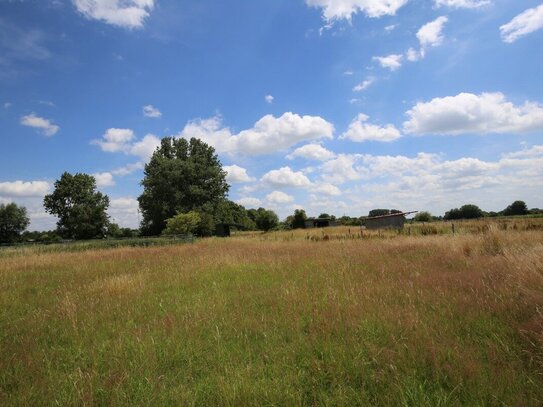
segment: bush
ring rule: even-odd
[[[460,208],[452,209],[445,213],[444,220],[467,219],[474,219],[483,217],[484,215],[483,211],[477,206],[472,204],[467,204],[469,205],[464,205]]]
[[[432,216],[430,212],[424,211],[417,213],[414,219],[417,222],[429,222],[432,220]]]
[[[164,235],[185,235],[194,233],[197,229],[201,221],[201,216],[196,212],[192,211],[187,213],[180,213],[171,218],[166,221],[166,227],[162,233]]]

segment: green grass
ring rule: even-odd
[[[397,236],[386,239],[312,241],[262,241],[257,238],[207,239],[191,245],[46,253],[29,250],[25,255],[0,257],[0,405],[183,405],[350,406],[354,405],[419,406],[537,406],[543,404],[542,365],[543,249],[541,231],[494,231],[492,242],[504,250],[489,250],[487,235],[437,236]]]

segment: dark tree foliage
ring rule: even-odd
[[[0,204],[0,243],[12,243],[19,239],[20,235],[26,229],[29,224],[29,219],[25,207],[19,206],[14,203],[8,204]]]
[[[529,211],[525,202],[519,200],[514,202],[505,209],[504,209],[502,213],[506,216],[510,216],[525,215],[529,213]]]
[[[271,210],[267,210],[263,208],[256,209],[251,209],[247,211],[249,216],[255,223],[258,230],[267,231],[276,228],[279,224],[279,220],[277,214]]]
[[[142,223],[142,232],[147,235],[159,235],[166,226],[166,220],[174,216],[178,213],[186,213],[191,211],[204,212],[214,216],[218,209],[219,204],[225,199],[229,187],[225,180],[226,174],[213,148],[200,140],[193,137],[190,141],[168,137],[161,140],[161,144],[154,153],[150,161],[145,167],[142,185],[144,190],[138,199],[143,218]]]
[[[251,219],[249,215],[247,210],[243,206],[229,200],[224,199],[219,203],[215,217],[216,223],[226,223],[238,225],[242,226],[248,230],[252,230],[256,229],[256,225],[253,219]]]
[[[444,220],[467,219],[474,219],[479,218],[484,216],[484,212],[477,206],[472,204],[468,204],[463,206],[460,208],[455,208],[450,210],[445,213]]]
[[[419,212],[415,215],[414,220],[417,222],[429,222],[432,220],[432,216],[430,212],[424,211],[420,212]]]
[[[327,219],[332,217],[327,213],[322,213],[317,217],[320,219]]]
[[[94,176],[78,173],[74,175],[65,172],[55,183],[55,188],[53,193],[44,197],[44,206],[46,211],[58,217],[57,228],[59,234],[65,238],[80,239],[87,239],[103,237],[107,234],[107,229],[109,224],[107,210],[109,203],[109,198],[96,190],[96,182]]]
[[[296,209],[293,216],[292,217],[291,224],[290,224],[292,229],[305,228],[305,221],[307,220],[307,216],[305,210],[301,209]]]

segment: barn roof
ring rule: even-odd
[[[409,212],[394,213],[392,214],[384,215],[372,217],[367,217],[366,220],[380,219],[384,218],[388,218],[401,216],[405,216],[411,214],[419,212],[417,211],[411,211]]]

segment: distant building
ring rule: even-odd
[[[338,226],[339,222],[336,221],[331,218],[308,218],[305,222],[305,228],[321,228],[325,227]]]
[[[237,224],[231,223],[217,223],[215,226],[215,230],[214,235],[218,237],[230,237],[231,233],[231,229],[232,227],[235,229],[240,230],[244,230],[248,229],[245,226]]]
[[[414,212],[397,213],[386,215],[366,218],[363,222],[363,225],[368,229],[402,229],[406,220],[405,216],[409,214],[416,213],[416,211],[412,211]]]

